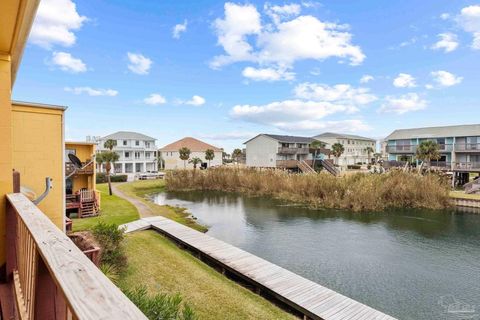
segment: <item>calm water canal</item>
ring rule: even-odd
[[[305,277],[400,319],[448,319],[456,314],[447,314],[445,307],[455,302],[464,303],[476,308],[476,315],[480,318],[480,214],[475,214],[450,211],[406,210],[382,213],[360,214],[331,210],[313,210],[285,205],[278,201],[264,198],[253,198],[223,193],[169,192],[155,195],[154,202],[161,204],[179,205],[187,208],[200,222],[210,227],[208,234],[259,256]]]

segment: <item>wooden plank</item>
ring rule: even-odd
[[[59,229],[29,200],[22,194],[11,194],[7,195],[9,202],[23,221],[36,244],[39,253],[57,286],[63,294],[72,312],[77,319],[147,319],[139,309],[103,274],[63,232]]]

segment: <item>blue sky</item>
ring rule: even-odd
[[[252,136],[261,132],[305,135],[315,135],[327,131],[337,131],[381,138],[398,128],[475,123],[480,115],[479,101],[480,69],[480,2],[464,1],[294,1],[290,2],[272,1],[227,2],[213,1],[152,1],[42,0],[14,87],[14,99],[69,106],[66,116],[66,139],[83,141],[87,135],[104,135],[121,130],[138,131],[157,138],[159,147],[185,136],[194,136],[230,151]]]

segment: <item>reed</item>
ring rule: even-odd
[[[349,209],[355,211],[380,211],[389,208],[418,208],[441,209],[450,206],[448,182],[436,174],[421,175],[399,171],[394,171],[384,174],[368,174],[360,173],[336,177],[326,173],[312,174],[296,174],[278,170],[262,170],[239,168],[216,168],[202,171],[180,170],[168,172],[166,176],[166,188],[171,191],[206,190],[237,192],[257,196],[270,196],[297,203],[306,204],[315,208],[328,208]]]

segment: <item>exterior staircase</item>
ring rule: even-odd
[[[304,173],[316,173],[316,171],[307,163],[303,160],[299,160],[298,162],[297,160],[297,165],[300,170]]]
[[[80,193],[80,199],[79,216],[80,218],[84,217],[93,216],[97,215],[99,210],[97,201],[95,196],[95,192],[92,190],[81,190]]]
[[[331,160],[321,160],[321,164],[326,171],[335,176],[339,175],[340,173],[340,171],[336,168]]]

